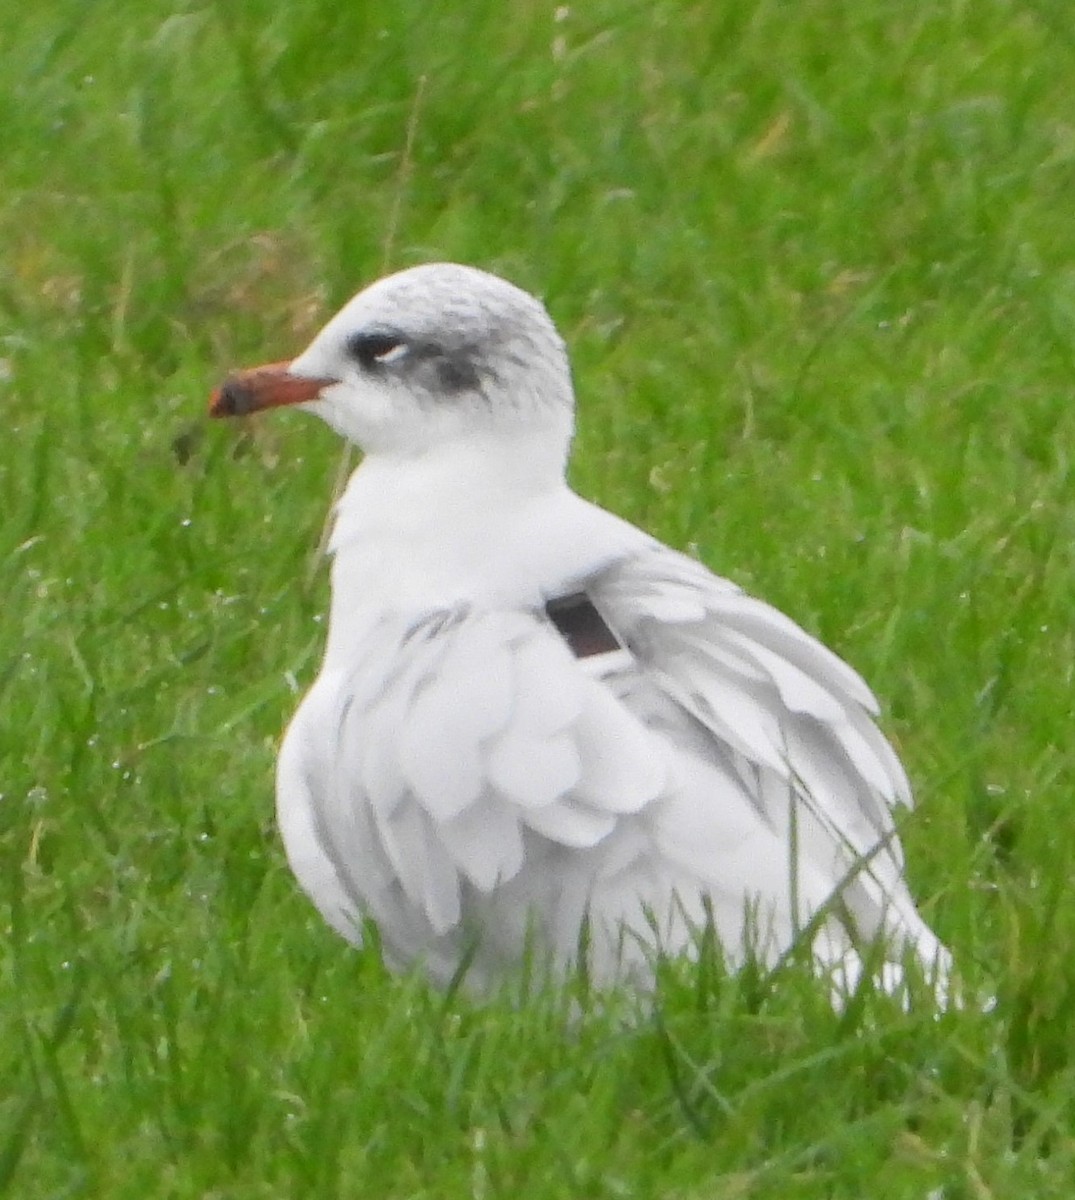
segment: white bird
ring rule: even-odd
[[[564,479],[575,408],[566,348],[540,301],[498,277],[464,266],[438,262],[383,278],[355,296],[293,361],[236,373],[212,396],[211,413],[224,417],[292,403],[320,417],[365,452],[338,504],[332,540],[332,600],[324,664],[286,731],[277,766],[277,814],[289,862],[300,883],[332,928],[357,945],[370,918],[394,970],[418,962],[443,986],[465,966],[468,985],[484,991],[535,951],[564,973],[584,954],[592,981],[650,983],[657,953],[688,953],[710,923],[733,970],[750,956],[772,965],[808,931],[817,968],[852,987],[861,973],[863,944],[885,942],[884,986],[896,987],[905,955],[916,956],[933,978],[947,977],[950,956],[919,915],[906,885],[893,812],[911,801],[907,776],[872,719],[877,702],[857,673],[783,614],[571,491]]]

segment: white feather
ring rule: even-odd
[[[776,687],[782,702],[789,711],[809,715],[821,720],[842,722],[846,720],[846,709],[830,692],[792,662],[757,642],[753,642],[732,630],[722,631],[722,640],[737,645],[760,665]]]
[[[599,684],[594,684],[577,726],[577,742],[580,758],[579,794],[591,805],[605,812],[624,813],[637,812],[660,795],[668,783],[668,768],[665,756],[653,745],[643,724],[621,703]]]
[[[616,827],[616,818],[614,814],[592,808],[583,803],[563,800],[548,803],[538,808],[532,808],[525,813],[523,819],[528,827],[559,845],[577,848],[592,848],[605,840]]]
[[[537,738],[511,733],[501,738],[490,750],[486,764],[487,776],[491,785],[508,801],[528,810],[540,809],[568,793],[578,782],[581,771],[579,752],[572,737],[566,731],[555,735]]]
[[[486,797],[459,816],[440,825],[437,831],[455,865],[481,892],[491,892],[498,884],[516,877],[525,860],[525,850],[519,815],[496,797]]]

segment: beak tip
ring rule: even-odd
[[[211,395],[209,405],[209,416],[213,418],[224,418],[244,415],[252,409],[250,391],[241,381],[233,377],[229,377]]]
[[[234,372],[210,395],[209,416],[215,418],[227,418],[242,417],[269,408],[310,402],[318,398],[322,389],[339,382],[332,378],[299,376],[289,373],[290,362],[281,362]]]

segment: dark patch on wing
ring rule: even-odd
[[[585,592],[576,592],[547,601],[545,608],[548,617],[577,658],[586,658],[623,649],[622,644]]]

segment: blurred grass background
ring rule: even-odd
[[[1070,1197],[1075,1170],[1075,1010],[1072,786],[1075,236],[1075,33],[1059,3],[677,2],[337,4],[49,0],[10,8],[0,36],[0,557],[5,603],[0,629],[0,1193],[21,1197],[736,1197]],[[206,393],[229,366],[293,354],[345,298],[383,270],[439,257],[474,262],[543,295],[573,350],[581,410],[573,477],[579,489],[779,605],[849,658],[875,686],[921,802],[905,827],[912,885],[970,981],[998,995],[995,1012],[903,1013],[874,996],[837,1018],[794,969],[771,991],[713,970],[670,975],[654,1018],[631,1024],[599,1011],[569,1023],[553,995],[477,1008],[387,975],[324,928],[286,873],[270,813],[275,740],[320,655],[327,578],[314,553],[341,453],[329,432],[299,417],[208,429]]]

